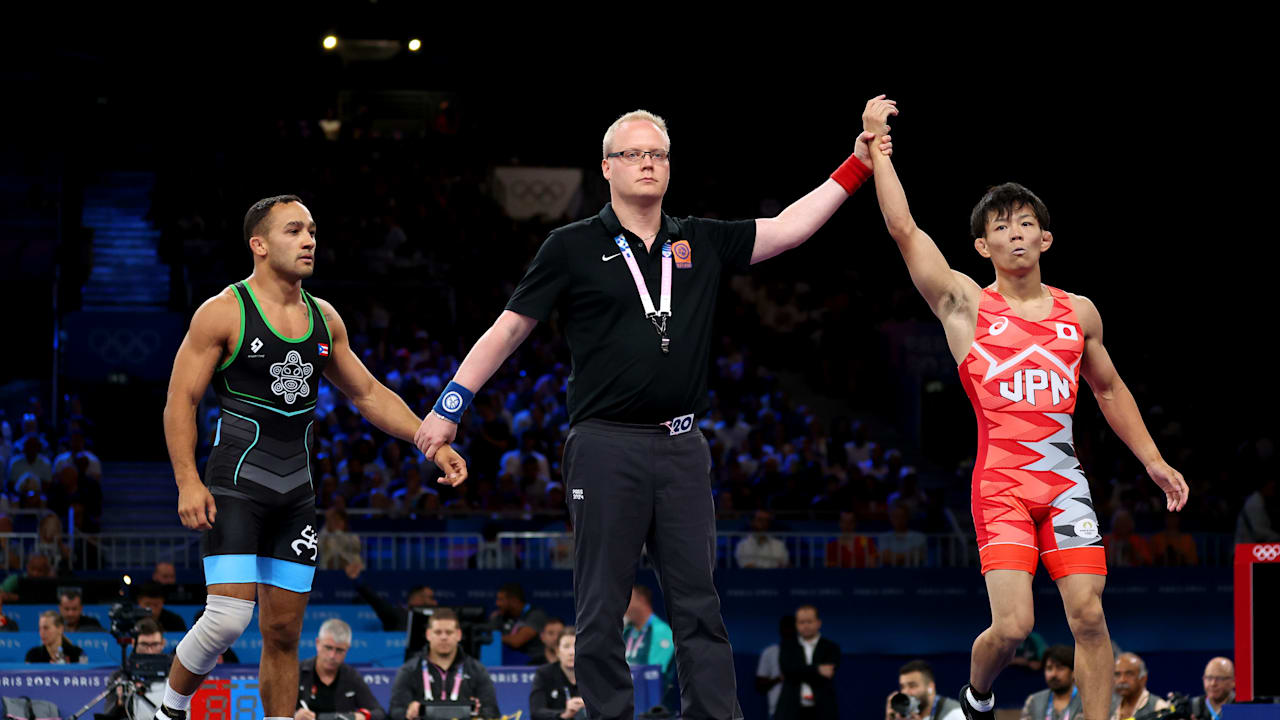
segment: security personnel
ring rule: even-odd
[[[861,136],[855,153],[824,183],[774,218],[731,222],[694,218],[674,219],[661,211],[671,172],[670,140],[664,119],[644,110],[620,116],[604,134],[601,165],[612,199],[596,216],[554,230],[540,249],[500,317],[477,342],[414,437],[428,458],[456,436],[457,425],[475,393],[538,323],[558,308],[573,361],[567,396],[571,427],[564,453],[565,490],[575,533],[574,574],[580,687],[590,718],[633,718],[634,693],[619,621],[627,607],[638,557],[646,543],[670,606],[685,717],[739,719],[732,654],[713,581],[715,522],[709,483],[710,453],[695,419],[709,408],[706,380],[716,295],[724,272],[737,272],[805,242],[870,174],[869,135]]]

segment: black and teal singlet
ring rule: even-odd
[[[260,582],[299,592],[308,592],[318,553],[314,488],[309,463],[313,419],[320,380],[331,353],[331,335],[320,307],[305,290],[301,292],[309,314],[308,330],[298,338],[287,338],[272,327],[246,281],[231,286],[240,308],[240,334],[233,353],[220,364],[211,378],[221,409],[212,450],[205,471],[205,481],[218,507],[213,529],[205,533],[202,549],[207,583]]]

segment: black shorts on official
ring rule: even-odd
[[[315,571],[318,551],[314,494],[292,493],[300,498],[288,506],[272,506],[259,500],[251,500],[241,495],[222,494],[213,488],[218,513],[212,529],[204,532],[202,539],[202,553],[206,584],[235,583],[261,583],[300,593],[310,592]]]

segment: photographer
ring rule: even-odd
[[[1213,720],[1221,715],[1223,706],[1235,701],[1235,670],[1233,662],[1225,657],[1217,657],[1208,662],[1204,672],[1203,683],[1205,694],[1191,699],[1190,704],[1191,717],[1195,720]]]
[[[131,714],[126,712],[126,706],[123,701],[125,691],[121,688],[117,688],[115,693],[107,695],[103,715],[112,718],[123,718],[127,716],[137,718],[147,718],[153,716],[163,700],[165,688],[165,678],[157,678],[148,683],[139,683],[139,692],[145,696],[150,705],[140,699],[135,698]],[[166,643],[160,626],[154,619],[146,618],[139,621],[134,628],[133,655],[163,655]],[[118,670],[108,678],[108,685],[120,680],[126,672]]]
[[[468,656],[458,647],[462,634],[457,614],[447,608],[437,608],[429,619],[426,633],[427,647],[404,664],[397,673],[392,688],[389,713],[391,720],[415,720],[424,716],[423,702],[469,700],[473,707],[472,715],[484,718],[497,718],[502,716],[497,703],[496,689],[485,668],[475,659]]]
[[[938,697],[936,690],[935,678],[931,667],[925,660],[914,660],[904,665],[899,671],[899,691],[891,694],[886,705],[886,720],[964,720],[964,712],[958,700],[947,697]]]
[[[300,662],[298,707],[293,720],[385,720],[387,715],[359,673],[343,661],[352,643],[352,632],[350,626],[342,620],[334,618],[326,621],[319,629],[316,640],[316,657]]]
[[[552,720],[574,718],[584,709],[584,702],[579,693],[576,678],[575,664],[576,630],[572,626],[563,628],[556,645],[558,661],[539,668],[535,674],[530,693],[529,703],[531,720]]]

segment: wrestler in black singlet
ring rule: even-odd
[[[309,464],[312,424],[319,382],[330,356],[331,336],[320,307],[305,290],[301,292],[309,313],[308,329],[300,338],[287,338],[272,328],[246,281],[232,285],[240,308],[240,333],[234,353],[217,368],[212,379],[221,407],[214,444],[205,472],[205,481],[218,506],[213,529],[203,533],[202,544],[206,583],[265,583],[297,592],[309,592],[318,554],[314,489]]]

